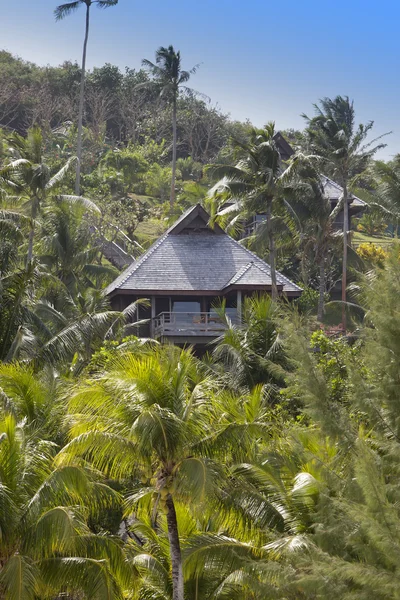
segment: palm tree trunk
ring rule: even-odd
[[[28,265],[32,262],[33,254],[34,231],[34,223],[32,223],[29,234],[28,243],[27,262]]]
[[[276,271],[276,266],[275,243],[274,238],[272,230],[271,215],[271,206],[268,206],[267,213],[267,230],[269,249],[269,261],[271,272],[272,295],[272,299],[276,300],[278,296],[277,286]]]
[[[177,518],[174,503],[171,494],[168,494],[166,501],[166,505],[168,510],[167,514],[168,536],[169,540],[172,569],[173,600],[184,600],[184,589],[183,574],[182,559],[179,536]]]
[[[176,172],[177,150],[177,100],[176,93],[174,93],[173,104],[172,118],[173,136],[173,146],[172,169],[171,187],[170,200],[170,206],[172,210],[175,200],[175,190]]]
[[[27,261],[27,265],[31,264],[33,257],[33,248],[35,229],[35,221],[38,211],[39,201],[37,197],[34,197],[32,201],[31,216],[31,225],[29,233],[28,242]]]
[[[319,269],[319,296],[317,316],[318,321],[321,322],[323,318],[324,312],[325,288],[325,258],[323,255],[320,260]]]
[[[347,181],[343,186],[343,212],[344,216],[343,223],[343,253],[342,276],[342,325],[345,332],[347,328],[347,319],[346,306],[347,294],[346,296],[347,285],[348,241],[349,219],[348,194],[347,185]]]
[[[81,73],[80,96],[79,102],[78,125],[77,148],[77,165],[76,170],[75,193],[76,195],[80,195],[80,181],[81,167],[82,145],[83,114],[84,106],[85,77],[86,71],[86,64],[87,46],[89,34],[90,16],[90,4],[87,4],[86,13],[86,20],[85,35],[83,49],[82,64]]]

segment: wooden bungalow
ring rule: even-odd
[[[198,204],[185,212],[143,256],[129,266],[106,290],[114,309],[122,310],[138,298],[148,298],[151,304],[148,308],[141,307],[139,316],[148,323],[140,331],[140,336],[172,341],[177,344],[205,344],[222,334],[224,325],[215,308],[223,299],[226,304],[226,312],[233,321],[240,321],[243,298],[258,292],[271,292],[270,266],[228,235],[217,225],[209,226],[210,215]],[[302,289],[278,272],[277,276],[278,292],[292,298],[300,296]]]

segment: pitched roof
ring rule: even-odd
[[[331,202],[338,201],[343,192],[343,188],[338,184],[326,176],[321,174],[321,180],[324,192],[327,197]],[[351,194],[350,199],[350,206],[355,207],[362,207],[366,206],[366,203],[355,195]]]
[[[343,192],[343,188],[338,184],[326,176],[321,174],[320,177],[324,193],[331,202],[338,202]],[[243,204],[241,200],[238,201],[226,202],[223,209],[220,210],[218,214],[223,216],[240,210]],[[349,195],[349,207],[357,207],[361,208],[366,206],[365,202],[353,194]]]
[[[270,269],[262,268],[259,264],[255,264],[254,261],[250,261],[250,262],[239,270],[231,279],[228,283],[226,287],[230,286],[241,285],[270,285],[271,279]],[[267,267],[267,264],[264,265]]]
[[[106,290],[106,295],[121,290],[143,293],[149,291],[181,292],[188,291],[206,291],[218,293],[233,285],[256,286],[267,288],[271,286],[271,278],[269,265],[229,236],[218,226],[211,228],[208,224],[210,216],[199,204],[185,212],[148,251],[139,259],[131,264]],[[300,295],[301,289],[277,271],[277,285],[285,292]]]

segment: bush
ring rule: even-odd
[[[388,256],[388,254],[382,247],[378,246],[371,242],[367,243],[363,243],[359,245],[356,251],[359,256],[364,260],[374,265],[379,266],[383,266],[384,263]]]
[[[380,236],[384,234],[387,228],[387,224],[382,216],[374,212],[368,212],[363,215],[359,221],[357,226],[357,230],[369,236]]]
[[[318,304],[319,298],[319,291],[312,288],[308,286],[303,286],[303,291],[300,297],[295,301],[301,313],[317,313]],[[325,293],[325,302],[328,302],[330,298],[328,293]]]

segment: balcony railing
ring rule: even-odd
[[[156,338],[166,336],[199,336],[216,337],[222,333],[226,328],[224,320],[214,313],[200,312],[202,313],[188,312],[163,312],[156,316],[154,320],[154,334]],[[229,317],[236,322],[236,318]]]

